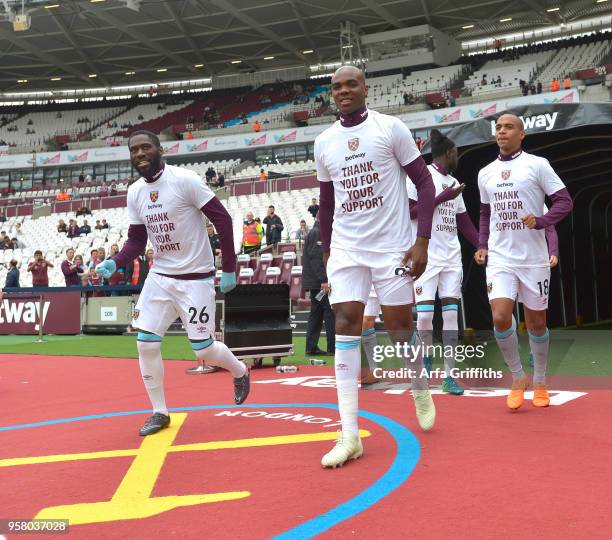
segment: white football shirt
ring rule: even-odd
[[[478,180],[481,202],[491,206],[490,233],[488,244],[488,265],[500,267],[532,267],[549,266],[549,259],[544,230],[529,229],[522,223],[521,218],[529,214],[539,217],[543,214],[545,197],[566,187],[546,159],[522,151],[511,160],[503,160],[497,159],[479,171]]]
[[[466,212],[466,208],[461,194],[454,199],[445,202],[435,207],[433,216],[431,236],[428,249],[428,267],[462,266],[460,242],[457,235],[456,214]],[[435,188],[436,197],[446,188],[452,186],[458,187],[460,183],[451,174],[443,175],[434,165],[428,165]],[[406,181],[409,199],[419,201],[416,187],[407,176]],[[413,236],[412,240],[416,242],[416,232],[417,220],[412,220]]]
[[[409,129],[397,118],[369,110],[367,119],[357,126],[343,127],[338,120],[316,138],[314,147],[317,175],[320,182],[333,182],[335,197],[335,207],[331,246],[350,251],[385,252],[405,251],[411,247],[411,226],[405,180],[406,175],[402,167],[414,161],[420,154]]]
[[[129,223],[133,225],[145,225],[154,250],[152,271],[169,275],[179,275],[195,273],[205,273],[214,270],[214,262],[206,228],[205,216],[200,209],[215,196],[201,178],[193,171],[166,164],[163,174],[156,182],[148,183],[142,177],[128,188],[127,203]]]

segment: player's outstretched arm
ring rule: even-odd
[[[222,275],[220,287],[221,292],[226,293],[230,291],[236,287],[236,256],[234,250],[234,245],[232,219],[228,212],[217,197],[213,197],[210,201],[205,204],[201,209],[204,214],[213,224],[219,235],[222,255]]]
[[[541,216],[535,217],[535,229],[544,229],[552,225],[553,226],[563,220],[573,209],[573,202],[571,196],[566,188],[564,188],[550,195],[550,197],[552,204],[547,213]]]
[[[436,207],[443,203],[453,199],[459,196],[463,192],[465,188],[465,184],[460,184],[456,187],[450,186],[444,189],[440,194],[435,197],[434,202],[434,207]],[[413,199],[409,199],[410,217],[413,221],[414,220],[418,219],[418,202]]]
[[[333,182],[320,182],[319,207],[320,237],[322,245],[323,255],[323,260],[325,268],[329,257],[333,222],[333,216],[335,204],[335,198]]]
[[[417,216],[418,220],[417,229],[417,238],[415,243],[405,255],[403,264],[407,264],[409,260],[411,261],[409,274],[416,280],[425,271],[427,264],[427,252],[431,231],[434,207],[435,191],[435,187],[429,171],[423,158],[419,155],[416,159],[403,167],[404,170],[412,181],[416,188],[417,192]]]
[[[111,258],[104,260],[95,267],[95,271],[101,278],[108,279],[116,271],[117,267],[125,266],[130,262],[143,253],[146,247],[147,239],[147,233],[146,226],[142,224],[130,225],[128,229],[128,237],[123,247],[118,254]]]
[[[549,258],[549,263],[551,267],[555,267],[558,263],[559,257],[559,247],[558,236],[555,229],[554,225],[546,227],[545,234],[548,246]]]
[[[459,231],[470,243],[476,250],[478,249],[479,239],[478,231],[471,220],[467,212],[461,212],[456,214],[456,219],[457,227]]]
[[[490,204],[485,203],[481,203],[480,208],[480,221],[479,225],[478,248],[477,252],[475,254],[475,259],[478,264],[481,265],[485,264],[487,254],[490,222]]]

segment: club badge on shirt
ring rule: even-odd
[[[359,138],[355,138],[348,140],[348,146],[349,150],[354,152],[355,151],[359,148]]]
[[[151,202],[155,203],[156,202],[157,202],[159,196],[159,192],[157,191],[153,191],[149,194]]]
[[[502,171],[501,172],[501,176],[503,180],[508,180],[511,174],[511,170],[504,170]]]

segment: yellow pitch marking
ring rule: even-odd
[[[49,507],[41,510],[34,519],[68,519],[71,525],[85,524],[151,517],[175,508],[245,498],[251,495],[249,491],[237,491],[177,496],[151,497],[152,491],[158,478],[167,455],[174,452],[198,451],[243,448],[325,441],[337,439],[337,433],[332,432],[251,438],[226,441],[217,441],[179,445],[172,445],[187,416],[186,412],[172,415],[172,422],[169,427],[152,436],[145,437],[140,447],[136,449],[131,449],[4,459],[0,460],[0,467],[9,467],[14,466],[135,456],[131,465],[110,501],[90,502]],[[359,430],[362,438],[372,436],[368,430]]]

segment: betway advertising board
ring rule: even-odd
[[[49,292],[42,290],[38,292],[30,292],[5,294],[0,301],[0,335],[15,334],[38,334],[42,317],[43,334],[79,334],[81,329],[80,318],[80,302],[81,294],[79,290],[62,292]],[[40,308],[42,296],[42,314]]]
[[[253,133],[222,135],[198,139],[163,142],[165,156],[178,156],[185,157],[212,152],[224,152],[290,144],[314,142],[315,137],[328,128],[328,124]],[[461,124],[489,116],[514,107],[530,104],[570,104],[579,102],[579,95],[576,88],[557,92],[526,96],[464,105],[442,109],[400,114],[398,116],[410,129]],[[0,155],[0,169],[10,169],[28,167],[42,167],[64,165],[72,165],[129,160],[129,152],[126,145],[116,147],[102,147],[72,151],[43,152],[34,154]]]

